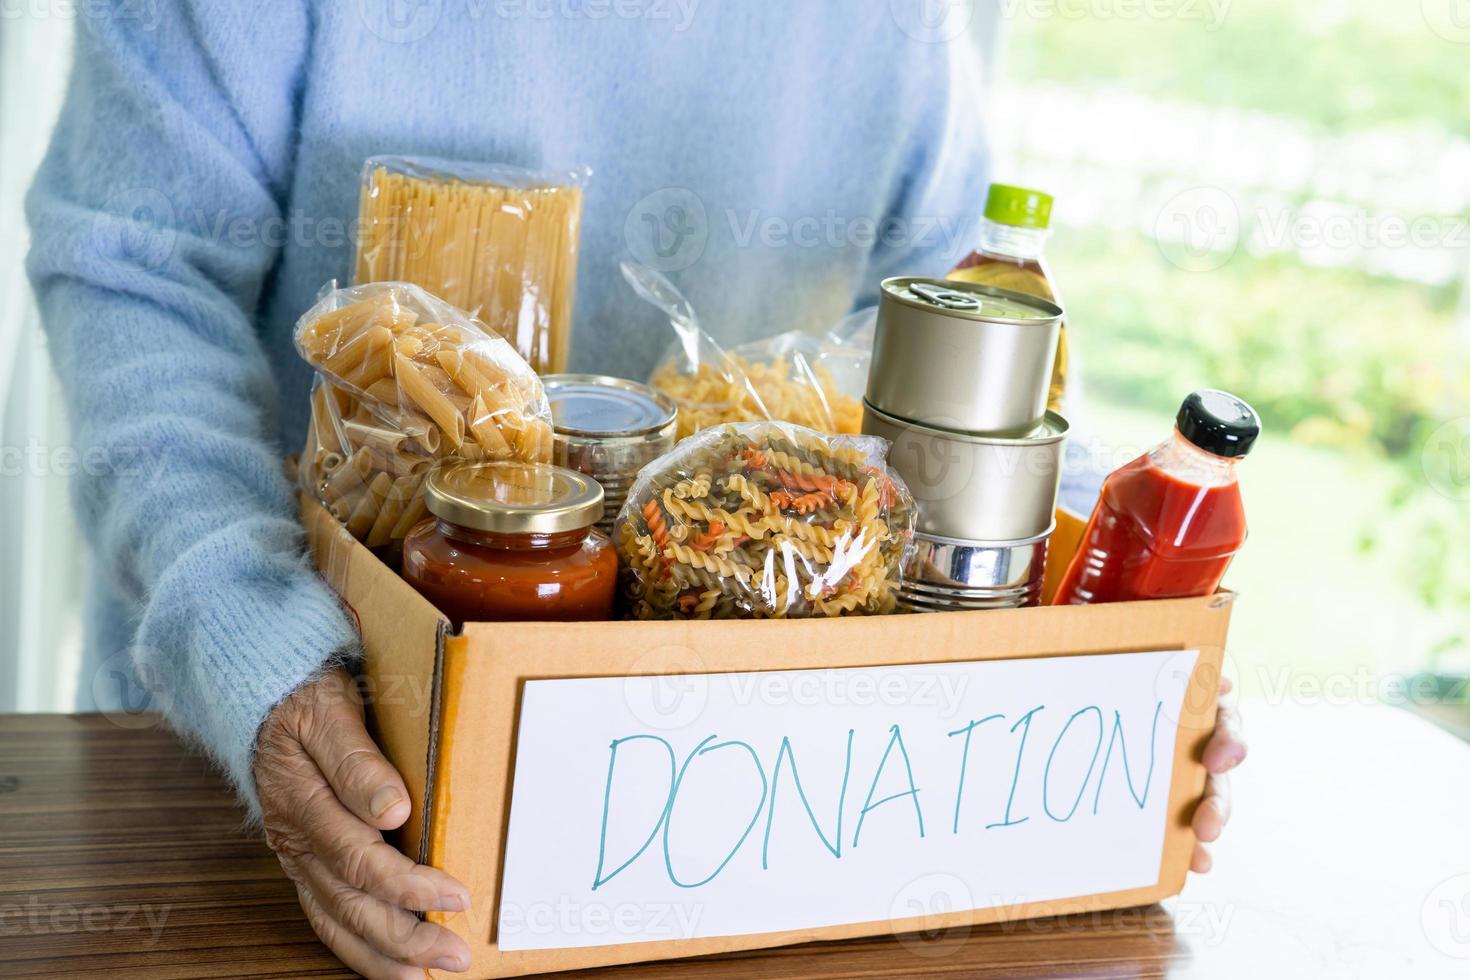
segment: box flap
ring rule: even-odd
[[[428,825],[435,763],[431,748],[436,744],[443,643],[450,627],[443,615],[351,535],[316,500],[303,496],[301,510],[316,564],[354,618],[364,641],[363,675],[369,732],[404,778],[414,806],[398,842],[404,852],[424,859],[429,838],[422,831]]]

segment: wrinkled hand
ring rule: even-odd
[[[1220,687],[1221,700],[1214,732],[1203,753],[1203,762],[1209,774],[1205,796],[1197,808],[1192,821],[1196,841],[1191,861],[1191,871],[1204,874],[1211,869],[1213,862],[1207,844],[1218,839],[1230,815],[1230,787],[1228,773],[1241,763],[1247,754],[1247,747],[1238,730],[1238,715],[1233,702],[1225,700],[1233,686],[1229,679],[1222,677]]]
[[[464,972],[471,962],[466,942],[441,926],[419,920],[412,912],[468,910],[470,897],[466,888],[442,871],[416,864],[383,840],[380,832],[401,826],[410,814],[409,794],[400,776],[374,744],[365,729],[361,705],[350,676],[338,668],[299,689],[268,716],[259,736],[254,770],[268,842],[297,889],[300,903],[317,935],[349,967],[369,978],[423,978],[423,967]]]

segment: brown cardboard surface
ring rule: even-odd
[[[440,642],[449,625],[440,612],[351,536],[315,499],[302,497],[301,508],[316,565],[357,621],[364,648],[363,676],[368,700],[366,716],[371,734],[402,775],[414,804],[410,818],[395,843],[409,856],[421,856],[431,763],[431,732],[438,731],[435,722],[436,682]]]
[[[636,622],[467,624],[463,634],[437,643],[439,617],[432,607],[339,528],[323,510],[307,514],[318,560],[362,621],[370,676],[434,678],[436,650],[443,659],[437,713],[386,700],[372,706],[376,728],[394,764],[417,767],[408,784],[428,791],[427,861],[461,879],[476,899],[470,913],[429,915],[465,937],[475,957],[470,976],[489,978],[931,928],[1116,908],[1153,902],[1181,889],[1194,843],[1189,821],[1206,781],[1199,757],[1213,727],[1219,674],[1233,594],[1155,602],[811,621]],[[882,666],[1171,649],[1200,650],[1178,727],[1166,832],[1158,882],[1153,886],[1108,894],[911,919],[764,934],[554,950],[502,953],[495,944],[494,931],[513,775],[521,687],[527,679]],[[1057,548],[1048,564],[1066,560],[1071,549]],[[424,808],[416,808],[412,825],[424,828]]]

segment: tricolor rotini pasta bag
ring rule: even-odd
[[[859,433],[862,416],[861,402],[871,355],[871,334],[861,334],[861,319],[849,318],[821,337],[796,329],[726,350],[699,327],[694,311],[678,291],[661,273],[624,261],[622,274],[640,296],[664,312],[677,338],[649,378],[649,384],[673,398],[679,406],[679,435],[683,437],[715,424],[761,420],[786,422],[830,433]]]
[[[415,286],[403,283],[375,283],[343,289],[330,288],[298,321],[294,336],[298,352],[319,372],[312,394],[311,422],[298,470],[300,484],[334,514],[352,534],[373,548],[399,541],[424,513],[421,484],[432,462],[442,457],[550,462],[552,447],[551,411],[539,378],[509,344],[470,316]]]
[[[687,439],[642,471],[616,522],[616,542],[626,566],[624,591],[632,616],[643,619],[816,617],[894,612],[899,563],[913,531],[914,507],[908,489],[884,464],[888,443],[875,437],[828,435],[803,427],[774,422],[720,424]]]

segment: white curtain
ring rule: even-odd
[[[67,501],[67,477],[75,462],[69,444],[64,405],[50,368],[34,302],[23,270],[28,237],[23,214],[24,195],[48,141],[63,96],[71,52],[72,19],[57,12],[45,16],[35,13],[0,19],[0,711],[68,711],[74,700],[80,651],[80,601],[83,570],[82,546]]]

